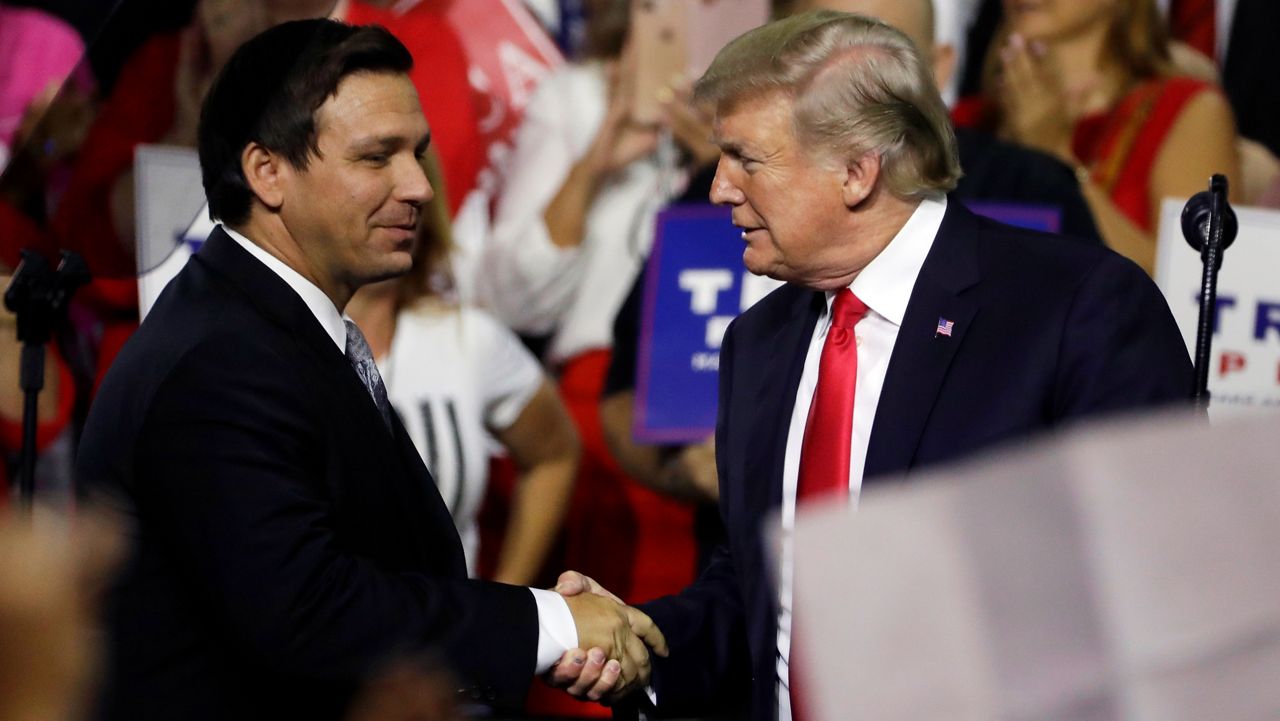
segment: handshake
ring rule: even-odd
[[[668,652],[665,637],[647,615],[625,604],[590,578],[577,572],[567,571],[560,576],[554,590],[564,596],[575,621],[579,648],[571,649],[543,676],[548,685],[563,689],[576,698],[613,703],[648,683],[651,670],[649,651],[665,657]]]

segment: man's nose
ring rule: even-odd
[[[396,180],[396,199],[418,206],[424,205],[434,197],[434,190],[426,174],[423,165],[416,157],[412,157],[406,162],[401,164],[402,168]]]
[[[709,198],[712,203],[718,205],[737,205],[745,201],[742,191],[731,178],[732,172],[727,166],[728,161],[723,155],[717,165],[716,172],[711,184]]]

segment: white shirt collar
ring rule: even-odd
[[[947,199],[945,195],[937,197],[926,197],[891,241],[857,276],[848,288],[871,310],[897,326],[901,326],[917,277],[930,250],[946,213]],[[827,292],[826,297],[828,312],[834,297],[834,292]]]
[[[240,233],[223,224],[222,229],[243,248],[277,275],[299,296],[341,352],[345,353],[347,332],[343,317],[329,297],[315,285],[292,268]]]

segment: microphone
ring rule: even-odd
[[[1189,245],[1200,252],[1203,268],[1194,362],[1195,375],[1191,396],[1199,408],[1207,408],[1209,403],[1208,376],[1217,293],[1218,273],[1221,268],[1225,249],[1232,244],[1238,232],[1238,220],[1227,199],[1228,181],[1224,175],[1216,174],[1211,177],[1209,190],[1196,193],[1185,205],[1181,217],[1182,232]]]
[[[1181,214],[1181,226],[1184,237],[1190,246],[1201,253],[1202,259],[1207,262],[1208,258],[1211,221],[1215,208],[1220,210],[1222,233],[1217,247],[1215,271],[1221,269],[1223,253],[1234,241],[1238,233],[1238,222],[1236,214],[1227,201],[1227,179],[1222,175],[1214,175],[1211,180],[1209,190],[1198,192],[1188,200]]]

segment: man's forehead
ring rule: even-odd
[[[719,145],[749,144],[755,139],[767,135],[769,130],[776,130],[781,121],[790,121],[793,103],[790,95],[779,90],[773,90],[722,100],[716,104],[712,125],[712,141]]]
[[[398,73],[356,72],[343,78],[332,95],[325,99],[315,114],[317,130],[323,130],[328,127],[348,127],[360,134],[378,135],[380,131],[370,125],[385,122],[401,125],[405,119],[414,124],[420,122],[425,132],[426,124],[416,90],[406,74]]]

